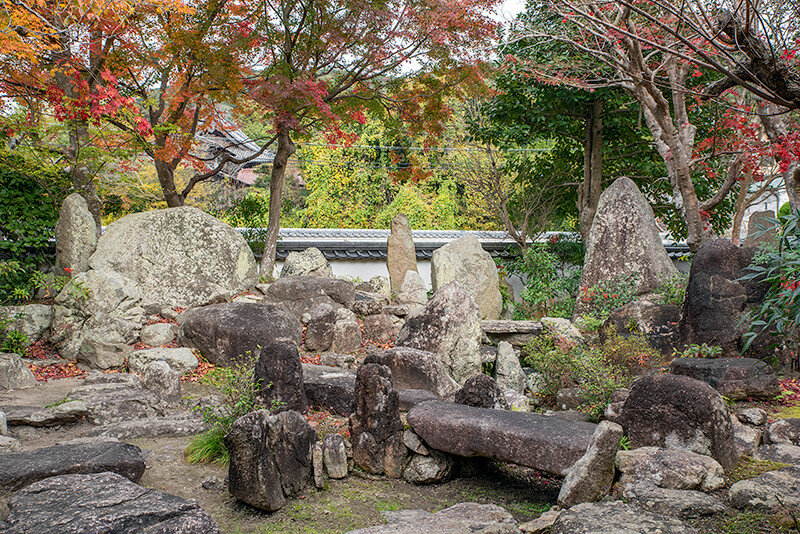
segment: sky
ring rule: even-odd
[[[526,0],[505,0],[502,4],[499,10],[500,12],[499,16],[501,21],[510,21],[524,9]]]

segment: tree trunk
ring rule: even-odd
[[[289,135],[288,130],[280,128],[277,139],[278,144],[272,167],[270,182],[270,197],[268,226],[260,268],[261,276],[272,276],[274,269],[280,223],[282,196],[282,188],[287,164],[290,156],[295,153],[296,148]]]
[[[91,170],[81,162],[81,148],[88,145],[89,141],[88,122],[80,120],[74,120],[70,126],[69,135],[69,145],[67,153],[71,169],[71,179],[73,187],[87,202],[87,206],[95,221],[96,227],[96,234],[99,238],[102,231],[102,203],[98,196],[95,182]]]
[[[179,207],[184,205],[184,199],[182,195],[178,193],[175,186],[174,173],[175,169],[169,162],[161,161],[155,158],[154,162],[164,199],[169,207]]]
[[[764,128],[764,130],[771,143],[778,144],[784,141],[788,135],[788,131],[782,117],[779,113],[785,109],[771,103],[762,101],[758,108],[759,118]],[[795,161],[790,161],[786,170],[782,174],[786,191],[792,210],[800,210],[800,165]]]
[[[578,189],[579,228],[583,241],[587,241],[602,190],[602,142],[603,124],[602,117],[603,101],[599,98],[587,110],[585,124],[584,167],[584,179]]]
[[[745,211],[748,207],[747,198],[753,179],[751,172],[747,172],[743,181],[741,181],[739,185],[740,189],[735,204],[735,210],[732,224],[731,237],[731,242],[737,246],[741,245],[741,227]]]

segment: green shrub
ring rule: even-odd
[[[519,275],[525,282],[525,286],[520,295],[522,301],[516,306],[514,319],[521,320],[534,319],[546,316],[556,316],[567,317],[571,316],[573,303],[572,294],[577,285],[580,274],[580,270],[564,263],[554,251],[550,250],[547,244],[535,244],[528,247],[523,256],[508,264],[508,272]]]
[[[602,320],[606,319],[611,312],[637,299],[636,290],[636,285],[640,276],[637,272],[631,275],[613,277],[602,281],[591,287],[581,287],[578,297],[578,302],[583,313]]]
[[[688,276],[683,274],[679,274],[672,277],[662,278],[659,284],[654,291],[655,300],[662,304],[680,306],[682,305],[685,293],[688,283]]]
[[[677,351],[677,348],[673,355],[676,358],[682,357],[683,358],[716,358],[720,356],[722,352],[722,347],[717,346],[704,343],[700,345],[694,344],[690,345],[682,351]]]

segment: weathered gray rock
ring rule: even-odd
[[[690,451],[711,456],[727,469],[739,463],[733,437],[733,430],[729,409],[719,393],[706,383],[684,376],[662,374],[642,376],[633,383],[616,422],[622,425],[633,447],[653,446]]]
[[[531,404],[531,400],[527,395],[510,389],[503,390],[503,395],[507,405],[508,405],[510,410],[517,411],[530,411]]]
[[[615,471],[615,459],[623,433],[622,427],[609,421],[603,421],[597,427],[593,435],[592,440],[586,452],[573,466],[565,478],[558,496],[558,505],[567,508],[585,502],[593,502],[599,500],[609,492],[613,483]]]
[[[389,278],[385,276],[373,276],[369,281],[360,283],[356,285],[356,291],[375,295],[379,295],[388,302],[388,301],[391,296],[391,288]]]
[[[432,298],[425,306],[408,317],[396,340],[396,345],[430,351],[436,355],[452,378],[461,385],[469,378],[481,372],[481,358],[480,353],[481,329],[477,306],[468,292],[463,289],[456,281],[439,288]]]
[[[4,306],[0,307],[0,318],[9,321],[7,328],[11,330],[15,330],[24,333],[28,338],[28,345],[49,336],[53,318],[53,307],[48,305],[40,304],[27,304],[18,306]]]
[[[331,266],[320,250],[314,247],[310,247],[300,252],[290,252],[287,256],[282,268],[280,275],[281,278],[293,276],[306,276],[333,277],[333,272]]]
[[[552,530],[552,534],[695,534],[696,530],[677,519],[666,515],[652,513],[635,506],[619,501],[605,501],[594,503],[584,503],[562,512],[554,524]]]
[[[280,410],[290,410],[301,412],[306,410],[308,403],[304,389],[303,374],[299,352],[297,346],[293,340],[285,338],[280,338],[262,347],[254,371],[254,379],[260,382],[260,387],[256,395],[263,406],[273,406]]]
[[[518,357],[510,343],[502,341],[498,345],[498,349],[497,358],[495,362],[495,379],[499,387],[504,390],[510,389],[520,393],[524,393],[526,386],[526,377],[523,371]]]
[[[618,179],[601,194],[598,204],[597,211],[586,245],[586,253],[580,283],[580,287],[591,287],[604,280],[638,275],[635,288],[638,296],[652,292],[663,280],[679,274],[666,252],[656,226],[654,216],[649,203],[632,180],[624,177]],[[573,317],[579,317],[585,309],[582,303],[577,303]]]
[[[325,409],[337,414],[346,416],[352,414],[354,403],[354,394],[356,375],[354,371],[332,367],[309,364],[302,364],[304,389],[309,405],[319,408]]]
[[[231,430],[225,437],[225,445],[230,453],[229,478],[229,490],[234,497],[261,510],[274,511],[279,509],[286,503],[286,498],[295,495],[312,480],[312,448],[317,438],[316,433],[298,412],[287,411],[273,416],[266,410],[258,410],[236,420]]]
[[[391,221],[391,232],[388,243],[387,268],[389,272],[390,287],[391,291],[398,292],[405,278],[408,271],[417,272],[417,265],[415,247],[408,218],[405,214],[400,213]]]
[[[342,353],[354,352],[360,348],[362,343],[362,336],[361,327],[354,313],[348,309],[340,308],[336,312],[333,330],[333,341],[331,346],[331,350]]]
[[[429,390],[440,398],[456,391],[460,386],[448,375],[443,365],[434,354],[425,351],[407,347],[395,347],[387,350],[374,352],[365,358],[364,363],[374,363],[387,366],[391,370],[394,387],[399,390],[406,389]]]
[[[193,533],[216,534],[220,533],[213,519],[194,502],[149,488],[142,487],[115,473],[98,473],[94,474],[68,474],[45,479],[19,491],[11,499],[9,516],[0,525],[0,531],[10,534],[49,534],[54,532],[54,525],[60,534],[111,533],[147,534],[156,533],[189,534]]]
[[[203,419],[195,412],[190,412],[145,419],[136,419],[106,424],[92,430],[89,435],[107,438],[112,438],[120,440],[127,440],[164,437],[179,437],[195,435],[205,431]]]
[[[191,349],[185,347],[173,348],[158,347],[156,348],[134,351],[130,356],[128,360],[128,366],[130,371],[134,373],[143,373],[148,364],[152,362],[159,361],[166,363],[171,369],[180,374],[183,374],[196,368],[199,364],[197,357],[192,353]]]
[[[4,435],[0,435],[0,454],[7,453],[19,452],[23,450],[21,443],[17,439],[9,437]]]
[[[495,380],[487,375],[482,374],[478,374],[469,379],[464,383],[463,387],[454,393],[453,400],[455,403],[478,408],[486,408],[498,410],[508,410],[509,408],[502,390],[499,387]]]
[[[413,454],[406,466],[403,472],[403,477],[407,482],[420,485],[438,483],[445,481],[450,477],[455,463],[452,457],[443,453],[436,451],[429,451],[427,455]]]
[[[415,406],[407,413],[407,421],[416,434],[420,436],[430,448],[456,455],[470,457],[481,456],[534,468],[548,473],[565,476],[576,462],[584,455],[591,441],[596,425],[571,421],[532,413],[485,409],[436,401],[428,401]]]
[[[326,351],[332,346],[334,335],[334,327],[336,320],[336,307],[332,304],[323,302],[315,306],[310,313],[310,319],[306,328],[304,341],[306,350],[311,351]]]
[[[90,267],[95,270],[116,272],[134,281],[141,294],[141,305],[149,313],[156,312],[166,305],[171,306],[190,307],[226,301],[237,294],[254,286],[258,278],[257,266],[249,246],[236,230],[196,208],[180,207],[128,215],[109,225],[98,242],[96,251],[89,260]]]
[[[37,449],[23,452],[0,455],[0,492],[10,493],[43,479],[59,475],[77,473],[89,474],[109,471],[119,474],[134,482],[138,482],[144,472],[145,464],[139,447],[112,441],[107,441],[77,445],[61,445]]]
[[[441,398],[434,393],[426,390],[414,389],[401,389],[397,392],[399,393],[400,410],[406,412],[416,405],[431,400],[441,400]]]
[[[320,363],[324,366],[338,367],[344,369],[348,369],[357,366],[357,360],[355,356],[351,354],[344,354],[330,353],[326,353],[320,354]]]
[[[427,286],[418,273],[414,270],[410,270],[405,273],[402,283],[397,291],[397,296],[396,301],[400,304],[407,304],[412,306],[419,305],[423,305],[428,301],[427,290]]]
[[[171,323],[156,323],[143,326],[140,335],[141,342],[152,347],[157,347],[168,344],[174,341],[179,328],[177,324]]]
[[[677,328],[680,317],[680,308],[674,305],[658,304],[646,299],[642,299],[631,302],[616,310],[612,311],[599,330],[600,340],[604,342],[611,334],[612,330],[623,339],[639,333],[644,336],[650,346],[657,350],[664,356],[670,356],[677,347],[678,332]],[[636,326],[632,330],[631,326]]]
[[[108,383],[106,384],[85,384],[69,392],[67,398],[84,401],[87,409],[86,417],[89,422],[99,425],[129,420],[154,417],[164,415],[164,409],[161,401],[154,393],[148,390],[123,383]]]
[[[405,429],[403,435],[403,442],[406,447],[413,452],[420,455],[425,456],[429,455],[430,453],[429,449],[424,445],[418,435],[410,429]]]
[[[767,510],[774,507],[779,507],[791,509],[800,505],[800,466],[794,465],[773,471],[769,471],[749,480],[742,480],[733,484],[729,491],[729,498],[731,505],[737,508],[748,509]]]
[[[512,515],[502,508],[495,505],[471,503],[460,503],[429,516],[423,516],[418,519],[393,523],[350,531],[348,534],[415,534],[426,533],[449,534],[463,534],[467,532],[474,534],[517,534],[521,533]]]
[[[675,358],[670,365],[671,374],[688,376],[707,383],[719,391],[722,395],[734,400],[740,400],[750,398],[773,399],[780,391],[780,385],[778,379],[769,363],[756,358]]]
[[[362,323],[364,337],[366,342],[383,345],[391,343],[394,338],[394,324],[392,318],[388,315],[380,313],[378,314],[365,316]]]
[[[341,279],[312,276],[291,276],[286,278],[280,278],[270,285],[264,298],[266,302],[280,303],[298,318],[305,313],[309,313],[318,305],[324,303],[330,304],[335,308],[344,307],[350,309],[355,303],[355,287],[352,282]]]
[[[36,385],[36,381],[32,372],[17,354],[0,352],[0,390],[22,389],[32,387]]]
[[[770,444],[784,444],[800,446],[800,419],[796,418],[788,418],[774,422],[767,427],[764,435],[765,441]]]
[[[281,306],[274,304],[236,303],[224,303],[189,309],[181,314],[182,325],[180,331],[179,340],[181,344],[198,349],[207,360],[218,365],[231,365],[242,360],[249,353],[251,357],[258,358],[260,345],[262,347],[279,338],[290,338],[298,344],[301,342],[302,326],[298,320]]]
[[[648,511],[682,519],[689,519],[716,514],[725,511],[725,505],[716,498],[703,492],[691,490],[679,490],[660,488],[651,484],[639,484],[628,488],[622,493],[625,500]]]
[[[322,444],[318,441],[312,446],[312,454],[313,476],[314,484],[317,489],[324,489],[325,485],[324,465]]]
[[[95,251],[98,240],[98,228],[93,216],[90,212],[86,200],[78,193],[73,193],[66,197],[61,207],[55,229],[56,247],[56,273],[74,276],[81,272],[88,270],[90,257]]]
[[[572,387],[568,388],[562,388],[557,391],[556,398],[556,403],[559,410],[568,411],[577,409],[591,400],[591,399],[586,390],[578,387]]]
[[[560,509],[551,509],[541,514],[538,518],[519,525],[520,530],[524,533],[529,534],[550,534],[552,527],[562,512]]]
[[[403,425],[399,416],[399,396],[392,384],[392,374],[388,367],[377,364],[364,364],[358,369],[355,387],[355,410],[350,419],[350,423],[353,448],[353,458],[356,465],[370,473],[396,478],[402,477],[406,451],[403,441]]]
[[[643,483],[649,483],[665,489],[713,491],[724,486],[724,471],[721,465],[711,457],[686,451],[648,447],[642,447],[636,449],[619,451],[616,456],[616,467],[621,473],[620,484],[623,489]]]
[[[434,251],[431,261],[431,279],[434,292],[451,282],[456,281],[471,294],[479,310],[481,318],[492,320],[499,319],[502,308],[502,300],[499,290],[499,280],[496,266],[489,253],[484,251],[477,238],[473,235],[466,235]]]
[[[140,287],[132,280],[116,272],[91,270],[75,276],[70,284],[63,289],[55,299],[51,339],[58,349],[60,356],[74,360],[79,359],[102,369],[121,365],[130,350],[128,346],[135,342],[145,321],[145,311],[142,307]]]
[[[773,445],[762,445],[755,451],[754,458],[758,460],[766,460],[778,463],[782,463],[800,465],[800,446],[784,444],[775,444]]]
[[[348,462],[346,448],[343,437],[338,434],[328,434],[323,438],[322,445],[322,453],[325,470],[329,478],[334,479],[341,479],[346,477],[348,473]]]
[[[89,411],[88,404],[82,401],[72,400],[68,398],[68,402],[63,403],[47,408],[42,408],[26,406],[4,406],[2,408],[6,415],[8,425],[13,426],[25,425],[35,427],[49,427],[72,423],[79,421],[88,415]]]
[[[769,286],[762,282],[739,280],[749,272],[745,269],[750,265],[757,249],[736,247],[728,239],[716,239],[702,245],[693,259],[679,326],[681,341],[686,344],[701,344],[716,345],[722,347],[722,356],[733,357],[739,356],[744,343],[743,334],[749,330],[749,322],[741,320],[746,312],[760,304]],[[758,358],[772,353],[766,349],[775,341],[767,332],[758,335],[746,354]]]
[[[144,369],[143,384],[144,388],[154,393],[156,397],[168,405],[174,405],[180,403],[181,399],[181,392],[180,373],[171,369],[165,361],[155,360],[147,364]]]
[[[358,289],[359,287],[363,287],[363,283],[356,286],[355,299],[352,309],[359,316],[366,316],[380,314],[384,306],[389,304],[389,299],[382,294],[363,291]]]
[[[745,247],[757,247],[762,244],[772,244],[776,243],[777,237],[776,229],[774,223],[767,219],[775,219],[775,214],[773,210],[756,211],[751,214],[748,223],[747,233],[743,245]]]
[[[740,456],[753,456],[755,452],[761,443],[762,433],[761,429],[742,424],[736,417],[732,417],[732,421],[734,433],[734,438],[737,454]]]
[[[7,435],[8,431],[7,424],[7,420],[5,412],[1,411],[0,412],[0,435]]]
[[[736,415],[741,423],[753,426],[760,426],[767,422],[767,415],[766,411],[760,408],[744,408],[746,409],[739,410]]]
[[[482,330],[489,342],[494,344],[502,341],[506,341],[512,344],[512,346],[519,348],[528,344],[534,337],[539,335],[544,331],[544,327],[540,321],[523,321],[501,320],[481,320],[481,326]]]
[[[573,344],[578,345],[585,344],[586,341],[577,326],[568,319],[556,317],[542,317],[541,322],[542,328],[545,333],[548,333],[557,339],[561,339]]]

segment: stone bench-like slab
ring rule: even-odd
[[[670,365],[670,374],[683,375],[708,383],[726,397],[736,400],[745,399],[750,397],[771,399],[780,392],[780,385],[772,367],[766,362],[751,358],[675,358]]]
[[[428,401],[415,406],[408,412],[407,421],[411,427],[431,448],[452,454],[468,457],[480,456],[533,468],[551,474],[565,476],[577,460],[583,456],[589,446],[596,424],[571,421],[562,418],[531,413],[479,408],[437,401]]]
[[[490,343],[496,344],[500,341],[506,341],[515,346],[523,346],[530,342],[533,338],[541,334],[543,330],[543,324],[539,321],[523,321],[501,320],[482,320],[481,325],[484,334]]]

